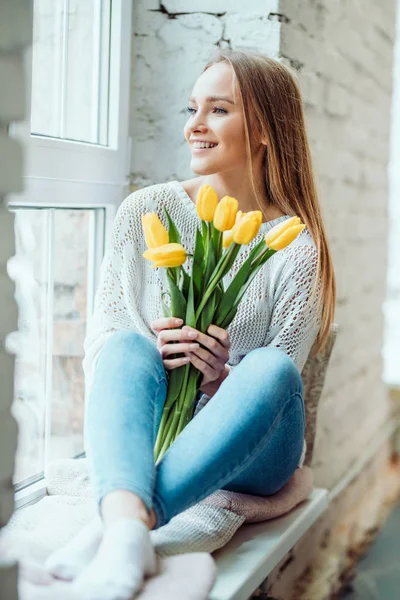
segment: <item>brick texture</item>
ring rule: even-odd
[[[278,11],[286,17],[281,24],[281,54],[296,67],[306,106],[306,115],[319,185],[320,197],[334,259],[338,288],[336,319],[340,329],[332,357],[318,419],[319,424],[314,457],[314,472],[317,484],[331,488],[361,453],[371,437],[388,416],[389,404],[386,390],[382,381],[383,307],[386,290],[388,211],[387,165],[389,157],[390,114],[392,83],[391,79],[395,20],[395,2],[386,2],[384,10],[378,11],[373,2],[348,2],[308,1],[301,3],[281,0]]]

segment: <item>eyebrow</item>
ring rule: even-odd
[[[206,101],[209,102],[220,101],[224,101],[230,103],[234,105],[235,103],[229,98],[222,96],[208,96],[210,97],[206,97]],[[195,102],[195,98],[194,97],[190,97],[190,100],[191,102]]]

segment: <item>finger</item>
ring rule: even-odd
[[[170,356],[168,355],[193,351],[199,349],[199,344],[187,343],[181,343],[179,344],[167,344],[163,345],[160,351],[162,357]]]
[[[186,356],[174,359],[167,359],[163,361],[164,367],[169,370],[179,367],[186,364],[190,362],[190,357]]]
[[[212,353],[216,357],[226,361],[229,359],[229,354],[227,355],[227,349],[222,346],[216,339],[196,330],[196,329],[185,326],[182,330],[183,333],[187,332],[186,335],[191,331],[197,331],[196,343],[198,342]]]
[[[202,372],[208,383],[209,382],[214,381],[219,378],[219,373],[212,367],[207,363],[203,361],[203,360],[193,353],[188,353],[188,357],[190,358],[190,362],[201,372]]]
[[[228,332],[224,329],[212,324],[207,330],[207,333],[211,336],[217,338],[220,342],[225,348],[229,349],[231,345],[230,342],[230,338]]]
[[[183,320],[181,319],[177,319],[173,317],[166,317],[164,318],[156,319],[151,322],[151,326],[153,330],[158,332],[164,329],[169,329],[175,327],[177,327],[183,324]]]
[[[190,338],[185,330],[181,329],[167,329],[159,331],[158,339],[159,347],[170,342],[172,341],[191,342],[197,342],[197,336],[194,338]]]
[[[221,374],[225,367],[225,363],[218,359],[216,362],[216,357],[207,350],[200,347],[199,349],[190,349],[188,354],[193,354],[199,358],[213,368],[217,373]]]

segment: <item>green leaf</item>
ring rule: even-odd
[[[254,261],[263,251],[267,249],[267,247],[264,239],[262,239],[251,251],[247,260],[251,259],[250,260],[250,262]]]
[[[207,222],[203,221],[201,221],[202,226],[202,230],[203,244],[207,238],[208,234]]]
[[[276,251],[272,249],[268,249],[266,252],[261,255],[253,262],[252,269],[256,268],[256,269],[266,263],[268,259],[276,253]]]
[[[167,318],[168,318],[172,316],[170,307],[163,301],[162,302],[162,306],[163,316]]]
[[[209,223],[208,226],[205,251],[205,266],[203,276],[203,291],[208,286],[211,276],[214,270],[218,260],[214,245],[213,231],[216,231],[212,223]]]
[[[168,212],[166,207],[164,205],[164,210],[167,217],[168,224],[169,242],[172,243],[176,243],[181,244],[181,238],[179,233],[173,221]]]
[[[168,269],[167,274],[168,282],[169,282],[171,301],[171,311],[173,317],[185,319],[186,309],[186,301],[184,296],[182,292],[176,284],[173,276]]]
[[[248,258],[243,264],[225,292],[219,305],[215,320],[215,324],[219,326],[223,323],[226,317],[229,313],[234,305],[238,295],[245,284],[251,272],[251,263]]]
[[[214,227],[213,223],[210,223],[211,229],[211,237],[214,254],[216,258],[216,263],[221,255],[222,245],[223,233],[218,230]]]
[[[215,322],[215,310],[218,299],[219,301],[218,294],[218,288],[216,288],[214,292],[203,309],[200,316],[200,323],[201,321],[200,330],[205,333],[210,325]]]
[[[185,298],[188,298],[189,287],[190,283],[190,277],[186,271],[183,267],[180,267],[181,271],[181,276],[182,284],[181,282],[180,288]]]
[[[190,279],[188,298],[186,313],[186,317],[185,324],[191,327],[196,328],[195,310],[194,303],[194,287],[193,278]]]
[[[177,399],[181,389],[186,365],[170,370],[169,372],[168,389],[166,402],[163,408],[170,408]],[[170,355],[170,359],[179,357],[178,353],[173,355]]]
[[[170,294],[167,292],[165,292],[161,294],[161,302],[163,314],[164,317],[171,317],[172,315],[170,306],[167,305],[164,299],[165,295],[166,296],[170,298]]]
[[[194,286],[195,304],[202,292],[202,280],[203,282],[202,272],[204,253],[204,241],[199,229],[196,229],[196,237],[194,254],[192,266],[192,278],[194,282]]]

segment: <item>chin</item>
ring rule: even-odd
[[[204,163],[203,164],[199,161],[195,160],[192,160],[191,163],[190,167],[193,172],[198,175],[210,175],[219,172],[220,169],[215,165]]]

